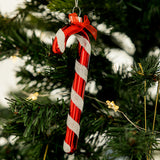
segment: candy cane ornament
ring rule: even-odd
[[[76,13],[71,13],[73,14],[69,14],[70,25],[66,26],[61,29],[59,29],[53,42],[52,49],[52,51],[56,54],[61,54],[65,51],[66,45],[68,39],[71,35],[75,35],[78,41],[78,50],[79,56],[75,63],[75,75],[72,86],[71,93],[70,110],[67,119],[67,126],[66,135],[64,143],[63,148],[66,153],[72,153],[76,150],[79,136],[80,128],[80,124],[79,126],[81,114],[82,110],[83,112],[84,98],[85,86],[87,81],[88,69],[91,51],[91,47],[89,38],[84,28],[88,30],[93,36],[96,40],[97,32],[97,30],[92,26],[91,26],[87,16],[84,16],[84,22],[82,22],[82,19],[78,17]]]

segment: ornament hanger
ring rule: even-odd
[[[75,0],[75,5],[72,10],[72,13],[74,13],[76,8],[77,10],[78,8],[79,12],[78,16],[80,17],[81,13],[81,10],[79,6],[78,5],[78,0]]]

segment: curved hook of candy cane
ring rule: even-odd
[[[79,33],[79,31],[83,31],[81,27],[82,26],[78,26],[74,25],[75,26],[66,26],[61,29],[58,30],[55,37],[54,42],[53,40],[52,51],[56,54],[60,54],[64,53],[66,46],[66,45],[68,38],[72,35],[76,35],[74,34]],[[77,40],[82,43],[84,48],[86,48],[88,53],[91,54],[89,53],[91,49],[89,46],[90,46],[88,35],[87,36],[86,32],[81,32],[81,33],[86,36],[82,37],[84,36],[76,36]],[[84,38],[85,37],[87,38]]]
[[[85,84],[87,80],[88,71],[87,67],[88,68],[89,59],[91,51],[91,47],[90,43],[89,38],[86,32],[83,30],[78,33],[77,32],[80,28],[76,26],[72,27],[68,26],[57,31],[55,39],[52,47],[53,52],[58,54],[62,54],[65,50],[67,41],[69,37],[73,34],[75,35],[78,41],[80,50],[79,51],[80,57],[78,61],[76,59],[75,67],[75,71],[77,75],[83,79],[83,85],[85,89]],[[78,122],[75,120],[73,115],[68,114],[67,123],[67,130],[66,135],[72,135],[71,142],[67,137],[69,136],[66,136],[64,143],[63,148],[66,153],[73,153],[75,150],[77,146],[78,139],[80,130],[80,126]],[[70,108],[76,106],[76,108],[80,110],[80,113],[79,118],[83,109],[83,104],[84,104],[83,100],[84,94],[84,89],[83,90],[80,95],[75,89],[74,85],[73,83],[71,94],[71,100],[72,106],[71,104]],[[84,64],[82,64],[82,61],[84,61]],[[77,139],[75,143],[75,138]],[[86,59],[88,60],[83,60]]]

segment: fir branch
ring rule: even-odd
[[[129,122],[136,128],[139,130],[142,130],[144,131],[147,130],[137,125],[130,120],[125,113],[119,110],[117,112],[121,113],[127,120]],[[107,106],[108,105],[104,102],[94,97],[93,97],[86,95],[84,96],[91,99],[92,99],[103,104]],[[101,111],[105,114],[107,113],[102,110]],[[160,133],[160,132],[156,131],[153,132],[156,133]],[[97,107],[96,108],[97,110]],[[105,110],[106,110],[106,109],[105,108]],[[148,130],[148,132],[149,132],[149,131]]]

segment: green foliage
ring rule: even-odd
[[[17,147],[21,150],[21,147],[23,146],[24,150],[21,154],[21,152],[16,153],[20,156],[22,155],[34,159],[41,158],[43,155],[45,148],[46,145],[52,146],[52,150],[54,150],[59,149],[60,151],[52,153],[52,151],[50,151],[52,156],[62,152],[62,147],[60,144],[62,143],[62,139],[57,137],[61,136],[64,137],[65,129],[65,125],[64,121],[65,121],[68,109],[66,109],[66,104],[62,100],[62,105],[49,103],[50,104],[42,104],[38,102],[33,101],[15,97],[15,99],[9,100],[10,102],[10,108],[13,113],[14,113],[14,117],[5,125],[3,134],[5,134],[9,135],[10,133],[18,137],[18,143],[16,143]],[[19,146],[20,143],[22,146],[21,146]]]
[[[114,150],[114,154],[108,155],[106,156],[113,157],[110,159],[113,159],[117,157],[124,156],[130,157],[129,160],[138,159],[136,160],[146,159],[146,156],[150,157],[148,158],[153,158],[150,152],[150,154],[149,155],[150,147],[151,146],[156,147],[157,145],[157,143],[154,135],[146,133],[142,131],[138,132],[135,128],[128,128],[126,125],[125,128],[120,128],[119,131],[123,133],[119,137],[119,132],[116,136],[116,132],[115,134],[107,146],[110,147]],[[118,135],[118,139],[117,137]],[[122,147],[123,145],[123,149]]]
[[[132,76],[129,81],[130,81],[128,85],[129,85],[130,91],[131,89],[133,93],[134,91],[138,93],[138,92],[142,94],[140,95],[144,95],[148,94],[144,92],[144,82],[145,80],[147,84],[147,88],[151,87],[155,82],[159,79],[157,75],[157,71],[159,70],[159,57],[155,56],[149,56],[144,59],[140,59],[139,62],[140,63],[134,63],[131,72]]]

